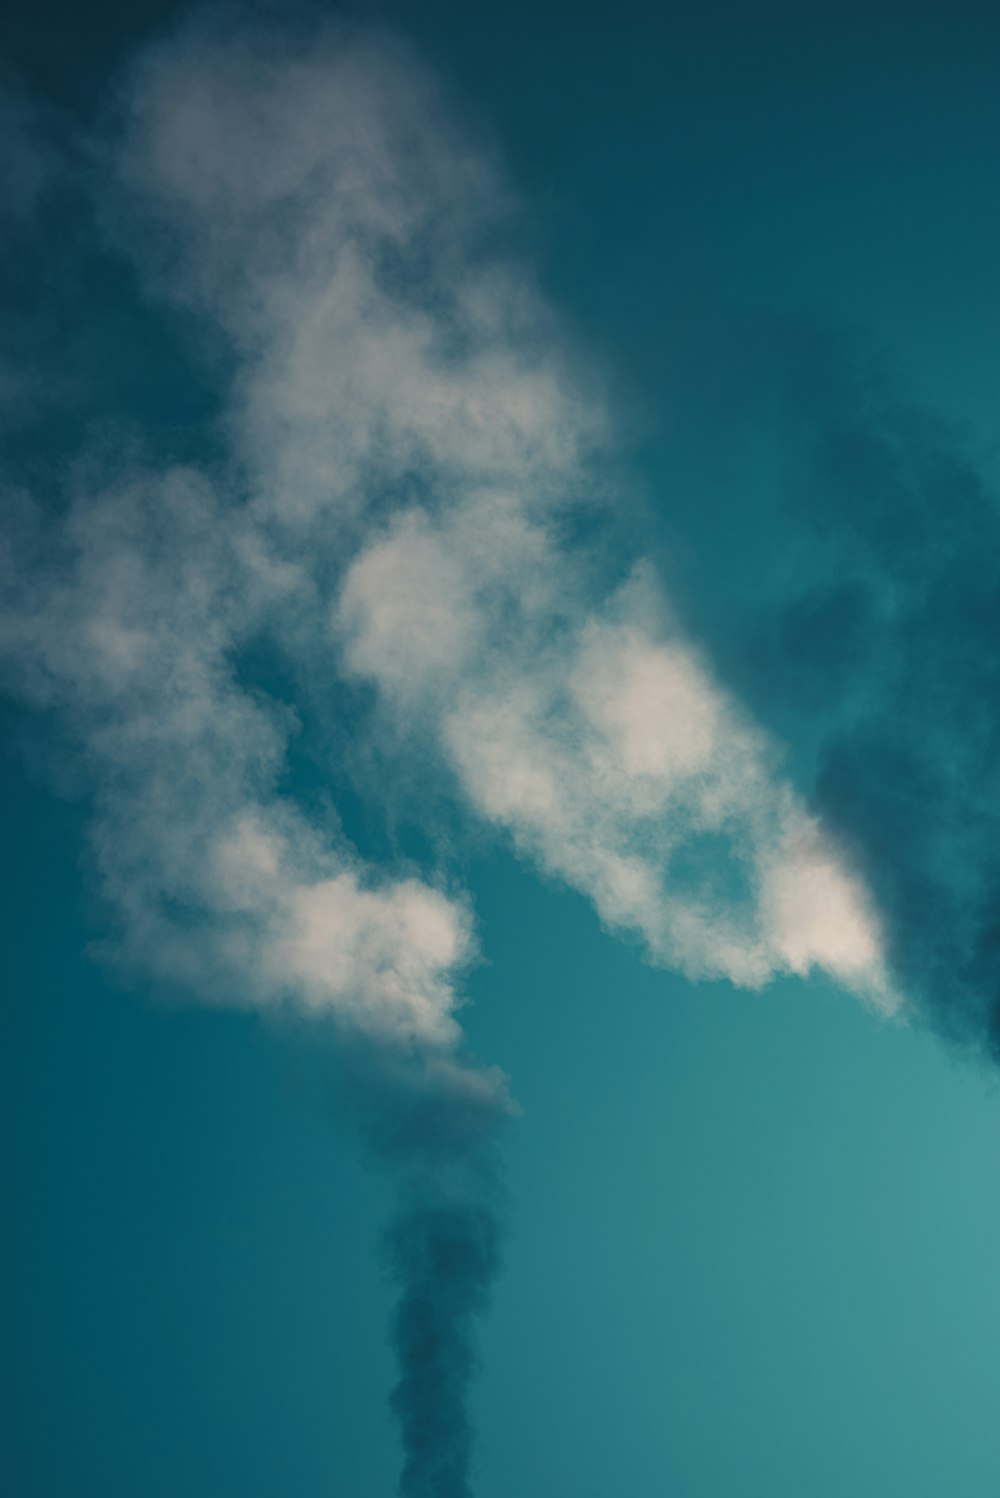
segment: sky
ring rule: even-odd
[[[44,0],[3,20],[0,648],[3,893],[3,1484],[13,1494],[455,1498],[996,1495],[1000,1205],[1000,718],[998,196],[1000,22],[987,6],[789,7],[398,3],[316,7],[59,6]]]

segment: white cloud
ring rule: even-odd
[[[363,552],[346,577],[339,619],[348,667],[377,682],[401,717],[433,733],[475,810],[512,835],[521,851],[589,896],[608,927],[639,933],[653,959],[699,977],[723,978],[755,988],[775,975],[823,969],[883,1007],[891,1007],[877,921],[866,892],[776,771],[776,752],[722,689],[678,629],[657,624],[650,582],[641,570],[633,582],[601,603],[584,603],[554,538],[498,501],[506,533],[519,536],[514,565],[509,547],[469,545],[482,535],[482,494],[467,506],[453,504],[432,525],[426,516],[406,516]],[[461,606],[449,611],[448,650],[439,645],[437,603],[461,595]],[[434,587],[444,575],[456,580],[450,593]]]
[[[98,790],[94,853],[129,958],[215,998],[259,1004],[288,999],[386,1037],[441,1047],[455,1041],[455,980],[473,950],[467,907],[428,879],[367,869],[336,834],[323,834],[277,790],[294,714],[240,681],[238,654],[263,635],[291,654],[302,680],[340,671],[375,683],[405,755],[431,741],[469,805],[546,871],[585,892],[608,927],[638,933],[654,961],[747,985],[817,967],[888,1005],[878,925],[866,892],[776,770],[776,755],[670,618],[643,566],[623,589],[595,586],[600,561],[567,541],[579,513],[598,506],[587,459],[609,424],[525,268],[490,251],[502,238],[507,195],[494,162],[461,133],[435,85],[398,47],[326,37],[298,50],[263,33],[247,40],[200,27],[151,51],[133,71],[121,97],[122,141],[114,162],[161,290],[191,305],[229,341],[238,361],[227,426],[237,464],[225,487],[179,469],[78,496],[57,532],[58,555],[38,555],[23,538],[7,560],[8,605],[0,613],[0,653],[29,699],[60,708],[72,722]]]
[[[479,650],[482,621],[471,594],[470,583],[460,559],[452,555],[429,530],[423,516],[407,514],[390,538],[366,551],[354,565],[341,594],[340,615],[352,638],[352,668],[361,674],[377,676],[383,687],[403,697],[427,692],[434,681],[451,677]]]
[[[870,986],[870,996],[880,1007],[893,1008],[893,999],[881,969],[879,931],[860,881],[847,872],[814,819],[793,814],[781,840],[764,861],[761,898],[776,948],[791,971],[804,975],[813,964],[822,967],[849,986]]]
[[[347,670],[377,684],[408,745],[434,740],[472,806],[546,869],[588,893],[606,924],[640,933],[653,959],[748,985],[818,966],[871,995],[885,993],[878,924],[865,891],[780,778],[775,750],[729,698],[683,633],[670,625],[645,568],[628,587],[603,597],[564,538],[575,507],[597,504],[586,461],[608,426],[525,269],[492,253],[507,202],[497,165],[458,131],[433,83],[398,50],[322,43],[291,59],[227,45],[219,58],[201,44],[161,54],[134,101],[139,146],[128,159],[147,193],[184,221],[199,295],[246,351],[237,429],[256,466],[258,506],[277,505],[286,534],[323,518],[322,542],[346,562],[333,619]],[[260,139],[261,169],[246,175],[247,142]]]
[[[157,215],[178,255],[172,289],[208,308],[246,355],[232,414],[241,453],[255,467],[259,502],[285,525],[306,526],[317,517],[370,504],[377,486],[427,467],[439,491],[474,474],[488,483],[530,463],[539,484],[570,462],[599,417],[571,395],[546,350],[557,329],[526,274],[484,252],[502,217],[506,198],[495,163],[457,128],[436,84],[399,46],[325,34],[295,53],[273,36],[238,37],[196,28],[150,55],[133,75],[125,106],[129,130],[120,164],[128,185]]]
[[[289,1001],[391,1040],[437,1046],[454,1041],[455,979],[473,952],[466,906],[414,877],[392,878],[364,866],[340,838],[324,837],[275,790],[292,721],[239,681],[234,658],[273,610],[294,597],[294,573],[259,567],[245,512],[222,501],[197,473],[174,471],[135,479],[117,492],[78,496],[61,530],[59,555],[25,567],[26,539],[7,549],[0,572],[6,604],[0,616],[0,652],[29,701],[60,710],[69,721],[95,788],[94,856],[102,890],[118,914],[118,955],[127,962],[218,1002],[260,1005]]]
[[[704,769],[718,750],[721,714],[710,685],[686,651],[676,644],[657,643],[632,629],[592,627],[583,648],[572,685],[573,694],[591,726],[605,739],[610,754],[630,777],[646,777],[662,782],[695,774]]]

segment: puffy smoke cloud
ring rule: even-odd
[[[896,1002],[882,963],[879,926],[863,885],[776,770],[774,749],[725,692],[683,634],[666,620],[645,568],[602,603],[582,597],[571,567],[545,520],[531,519],[517,501],[478,493],[431,520],[424,512],[407,512],[354,562],[345,582],[337,614],[349,668],[376,682],[404,721],[430,728],[474,809],[511,835],[544,869],[586,893],[609,928],[639,933],[652,959],[698,977],[724,978],[752,988],[783,972],[803,974],[818,966],[883,1008]]]
[[[239,508],[224,507],[204,475],[179,470],[134,477],[119,489],[78,496],[53,540],[52,526],[37,535],[37,515],[22,504],[23,524],[7,538],[1,571],[6,604],[0,623],[0,645],[26,698],[67,718],[92,780],[96,809],[93,853],[102,889],[118,914],[119,953],[132,965],[218,1001],[267,1004],[290,1000],[384,1037],[437,1044],[455,1039],[453,978],[472,953],[466,906],[418,877],[387,878],[365,867],[343,840],[326,838],[276,789],[288,737],[294,726],[288,712],[241,685],[235,657],[241,645],[296,588],[295,570],[270,561]]]
[[[502,230],[506,194],[496,164],[458,128],[437,85],[399,44],[341,35],[316,37],[304,48],[280,36],[223,34],[197,27],[140,62],[121,105],[127,133],[119,168],[167,239],[170,291],[209,311],[243,356],[232,411],[241,455],[253,469],[256,504],[286,527],[343,526],[353,511],[379,505],[385,487],[428,474],[439,494],[475,475],[496,481],[530,466],[536,487],[565,469],[598,413],[584,409],[547,350],[553,321],[522,271],[490,254],[490,238]]]
[[[639,932],[653,961],[751,986],[819,966],[885,1008],[896,1004],[882,964],[878,921],[861,881],[782,778],[774,748],[725,693],[659,598],[648,567],[609,593],[571,531],[603,503],[587,463],[608,424],[525,269],[490,248],[503,234],[506,194],[496,164],[459,131],[438,89],[399,47],[327,36],[302,49],[266,33],[242,38],[199,27],[142,59],[120,104],[126,140],[117,162],[126,183],[170,246],[162,267],[169,293],[212,315],[239,357],[230,427],[248,474],[248,516],[269,555],[307,572],[315,597],[327,596],[340,657],[328,665],[376,683],[408,753],[418,736],[451,768],[468,803],[551,873],[586,892],[609,927]]]
[[[726,691],[673,616],[641,558],[607,578],[585,541],[587,523],[607,505],[592,474],[610,423],[526,269],[494,248],[506,235],[507,191],[490,153],[470,145],[440,89],[400,46],[356,37],[233,32],[212,23],[190,26],[137,61],[117,94],[114,128],[92,159],[104,165],[105,219],[156,289],[232,375],[223,421],[229,460],[202,470],[132,461],[82,467],[58,516],[19,499],[3,539],[0,662],[20,695],[68,724],[93,796],[93,859],[125,960],[211,1001],[297,1005],[372,1043],[369,1133],[375,1155],[400,1176],[403,1203],[386,1250],[401,1293],[392,1331],[402,1370],[393,1402],[406,1448],[403,1493],[466,1496],[470,1482],[469,1380],[475,1364],[473,1329],[499,1264],[500,1222],[492,1138],[509,1109],[503,1080],[461,1056],[456,984],[475,951],[468,905],[436,872],[366,864],[333,821],[320,825],[289,787],[287,751],[302,717],[328,723],[322,699],[361,681],[376,690],[378,728],[390,725],[400,760],[415,753],[440,763],[462,804],[545,871],[586,893],[609,929],[639,934],[652,961],[755,988],[776,975],[822,969],[884,1009],[896,1003],[868,887],[784,778],[775,747]],[[247,663],[266,641],[301,694],[293,707],[256,684]],[[327,748],[340,774],[336,731]]]

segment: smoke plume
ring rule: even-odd
[[[862,875],[784,775],[776,746],[722,684],[679,623],[649,565],[621,542],[605,550],[586,536],[614,524],[608,410],[514,250],[512,196],[491,153],[471,140],[442,89],[399,43],[357,35],[239,27],[193,22],[134,61],[87,148],[102,230],[223,390],[199,456],[164,462],[140,434],[93,444],[60,476],[56,503],[12,480],[0,559],[0,665],[15,694],[63,723],[92,806],[90,862],[109,914],[108,956],[200,999],[330,1015],[366,1062],[355,1093],[371,1151],[398,1181],[400,1206],[386,1238],[386,1263],[400,1295],[391,1326],[400,1374],[391,1402],[404,1443],[403,1495],[462,1498],[470,1492],[475,1329],[499,1266],[503,1216],[496,1141],[510,1108],[503,1079],[466,1058],[456,1015],[475,943],[470,906],[441,850],[424,862],[361,853],[344,830],[350,797],[392,803],[392,782],[418,762],[435,789],[409,809],[433,850],[437,796],[507,839],[543,871],[586,893],[607,928],[638,934],[651,961],[755,988],[775,975],[823,970],[886,1011],[899,1002],[887,965],[882,917]],[[324,795],[306,796],[288,766],[307,739]]]
[[[781,448],[791,459],[778,484],[786,532],[797,536],[794,578],[784,568],[745,629],[751,647],[741,680],[789,736],[806,744],[815,770],[814,806],[853,852],[883,916],[886,950],[899,987],[940,1033],[1000,1060],[1000,784],[1000,659],[990,645],[1000,631],[1000,508],[995,481],[972,437],[901,396],[893,377],[860,366],[826,340],[798,332],[774,376],[783,388]]]

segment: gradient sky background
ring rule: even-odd
[[[1000,1487],[1000,1299],[1000,1093],[992,1065],[931,1033],[881,1021],[829,980],[783,978],[754,994],[648,967],[637,945],[605,933],[585,899],[541,877],[501,839],[478,835],[461,854],[485,961],[468,976],[462,1021],[476,1052],[507,1071],[523,1113],[503,1143],[513,1218],[475,1392],[478,1498],[779,1498],[807,1493],[818,1498],[994,1498]],[[875,623],[834,588],[845,546],[837,518],[854,470],[815,458],[824,432],[877,428],[869,454],[926,442],[948,475],[978,473],[992,523],[963,518],[964,483],[867,480],[901,516],[923,506],[942,524],[950,588],[998,576],[995,488],[1000,380],[1000,21],[994,7],[843,6],[822,19],[802,7],[648,6],[401,4],[351,12],[402,31],[454,89],[472,129],[493,142],[524,205],[519,247],[606,386],[632,486],[626,518],[721,677],[784,743],[801,792],[839,806],[818,745],[862,664]],[[389,1190],[365,1165],[338,1108],[326,1037],[247,1013],[159,1002],[86,955],[104,919],[80,867],[87,801],[53,798],[47,774],[52,724],[5,707],[13,752],[3,757],[3,1277],[2,1485],[15,1498],[167,1498],[373,1497],[393,1491],[399,1455],[385,1401],[393,1376],[384,1330],[391,1297],[375,1250]],[[37,255],[12,233],[8,368],[59,379],[42,394],[10,399],[11,465],[54,490],[89,424],[129,420],[166,445],[217,400],[211,368],[193,364],[178,322],[93,245],[68,206]],[[174,7],[92,5],[84,16],[41,0],[3,23],[7,82],[84,129],[122,61],[180,14]],[[977,612],[979,634],[935,583],[925,635],[986,662],[996,650],[995,613]],[[359,802],[344,814],[363,852],[380,853],[378,816]],[[960,765],[962,723],[925,694],[935,755],[953,723]],[[955,848],[944,833],[912,854],[950,875]],[[952,907],[935,895],[918,915],[931,929]],[[919,817],[920,796],[886,817],[888,830]]]

